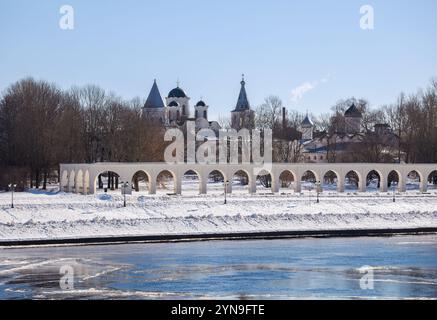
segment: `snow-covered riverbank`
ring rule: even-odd
[[[124,209],[122,198],[119,193],[92,195],[86,196],[62,193],[25,192],[15,194],[15,209],[10,209],[10,193],[0,193],[0,241],[14,240],[96,237],[218,233],[291,231],[314,230],[402,229],[409,228],[437,228],[437,196],[435,192],[425,195],[412,191],[406,195],[398,195],[394,204],[390,193],[380,194],[375,193],[338,195],[334,193],[324,193],[319,204],[315,203],[315,196],[290,194],[282,195],[259,194],[251,196],[242,192],[229,196],[227,205],[223,205],[223,195],[218,194],[203,196],[169,196],[165,195],[147,196],[138,194],[128,197],[128,205]]]

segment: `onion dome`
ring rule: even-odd
[[[187,97],[185,93],[181,88],[177,87],[177,88],[171,90],[168,95],[169,98],[185,98]]]
[[[206,103],[203,101],[201,100],[197,102],[196,106],[199,107],[206,107]]]

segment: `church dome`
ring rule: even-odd
[[[206,105],[207,104],[203,101],[201,100],[197,102],[196,106],[201,107],[205,107]]]
[[[177,87],[169,92],[168,97],[171,98],[185,98],[187,97],[185,93],[181,88]]]
[[[175,102],[177,101],[173,101],[169,103],[169,107],[179,107],[179,103]]]

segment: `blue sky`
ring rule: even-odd
[[[18,79],[28,76],[57,83],[63,88],[91,83],[113,91],[127,99],[137,96],[146,98],[155,77],[163,96],[175,86],[178,79],[194,104],[201,96],[211,106],[211,116],[227,115],[236,103],[242,72],[246,75],[248,96],[253,107],[261,104],[264,98],[271,94],[280,96],[286,106],[303,112],[307,109],[316,114],[327,112],[337,100],[353,96],[367,98],[374,107],[393,102],[401,91],[412,92],[427,85],[431,77],[437,76],[437,0],[406,0],[339,0],[335,1],[319,0],[294,1],[290,0],[253,1],[158,0],[93,1],[77,0],[47,1],[39,0],[0,0],[0,91]],[[72,5],[75,11],[75,30],[61,30],[58,25],[60,17],[59,8],[65,4]],[[375,11],[375,30],[365,31],[360,28],[360,6],[371,4]],[[302,96],[293,99],[293,90],[300,87],[309,88]]]

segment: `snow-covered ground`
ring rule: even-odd
[[[340,195],[328,188],[320,197],[320,203],[316,204],[316,195],[314,191],[305,191],[301,194],[295,194],[290,190],[283,190],[277,195],[272,195],[267,189],[261,190],[255,195],[249,195],[245,188],[236,185],[225,206],[222,187],[219,183],[215,186],[207,186],[212,192],[207,195],[197,195],[198,183],[184,183],[182,196],[167,195],[168,190],[159,190],[158,195],[146,195],[144,190],[127,197],[127,207],[123,208],[123,198],[118,191],[87,196],[57,192],[32,191],[14,194],[15,209],[10,208],[11,193],[0,193],[0,240],[17,240],[112,236],[210,233],[259,232],[308,230],[371,229],[382,228],[386,229],[404,228],[437,227],[437,190],[432,190],[426,194],[421,194],[416,190],[411,190],[404,195],[397,194],[395,204],[392,200],[393,192],[382,193],[374,192],[361,193],[349,192]]]

